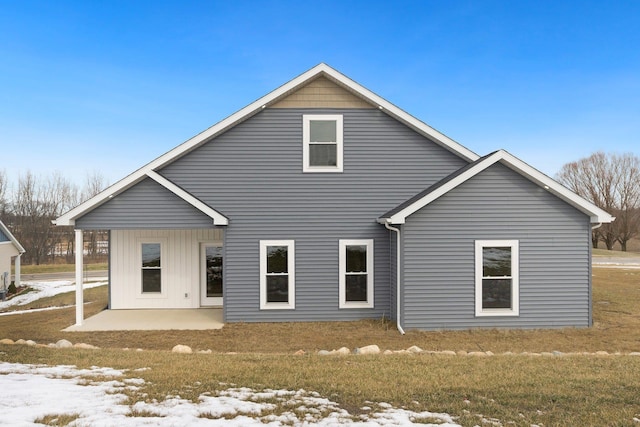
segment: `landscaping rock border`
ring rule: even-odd
[[[332,350],[319,350],[316,354],[320,356],[385,355],[423,355],[457,357],[490,357],[498,355],[507,356],[548,357],[587,356],[603,357],[620,356],[631,356],[640,357],[640,352],[610,352],[601,350],[593,352],[563,352],[559,351],[545,352],[524,352],[516,353],[508,351],[496,354],[490,351],[469,351],[461,350],[457,351],[447,350],[434,351],[424,350],[417,346],[411,346],[406,349],[381,351],[378,345],[372,344],[350,350],[347,346]],[[72,343],[64,338],[55,343],[39,344],[32,340],[19,339],[15,341],[11,339],[5,338],[0,340],[0,345],[21,345],[61,349],[68,348],[98,350],[100,347],[84,343]],[[185,354],[214,354],[211,349],[194,351],[190,346],[178,344],[172,348],[171,352]],[[298,356],[304,356],[313,354],[301,349],[292,354]],[[239,354],[233,352],[223,354]],[[141,348],[134,351],[143,351]],[[123,350],[130,350],[128,347]]]
[[[472,351],[468,352],[463,350],[457,351],[446,350],[438,351],[434,351],[424,350],[417,346],[412,346],[406,349],[396,350],[386,350],[381,353],[378,345],[369,345],[361,348],[356,348],[350,353],[346,347],[331,351],[325,350],[318,351],[316,355],[325,356],[365,355],[372,354],[393,355],[401,354],[408,355],[423,355],[446,356],[489,357],[497,355],[492,351]],[[640,356],[640,352],[628,352],[630,353],[600,351],[592,352],[567,352],[554,351],[552,352],[520,352],[522,353],[507,352],[499,353],[498,355],[509,356],[550,357],[579,356]],[[303,350],[299,350],[293,355],[304,355],[307,353]]]

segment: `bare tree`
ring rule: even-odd
[[[27,249],[25,262],[32,262],[39,265],[48,256],[54,254],[54,249],[60,238],[60,234],[55,231],[51,222],[56,217],[68,208],[73,197],[74,188],[67,179],[63,178],[61,174],[56,172],[46,179],[38,178],[29,171],[24,175],[19,177],[17,188],[13,198],[14,228],[16,236]]]
[[[626,250],[626,243],[639,233],[638,207],[640,209],[640,159],[630,153],[620,155],[597,152],[590,156],[564,165],[555,178],[578,194],[590,200],[599,207],[617,217],[616,221],[611,224],[604,224],[593,232],[593,247],[597,247],[598,241],[602,240],[610,251],[616,242],[620,243],[623,250]]]
[[[0,170],[0,219],[4,219],[9,209],[9,206],[7,200],[8,182],[5,170]]]
[[[85,183],[81,195],[81,202],[88,200],[103,191],[108,185],[106,178],[98,171],[94,171],[86,175]],[[87,250],[90,257],[97,255],[99,251],[98,242],[104,232],[95,230],[89,230],[84,233],[87,244]]]
[[[614,234],[623,251],[627,251],[627,242],[638,234],[640,230],[640,159],[629,153],[613,157],[618,168],[617,172],[619,176],[617,195],[618,199],[616,209],[614,212],[617,218],[613,225]]]

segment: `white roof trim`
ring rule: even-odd
[[[411,215],[422,208],[494,164],[500,162],[563,200],[589,216],[592,223],[611,223],[615,218],[605,211],[560,184],[504,150],[500,150],[486,158],[451,180],[403,209],[391,215],[387,218],[380,218],[381,222],[386,222],[392,224],[404,224],[407,217]]]
[[[23,247],[13,235],[5,224],[1,221],[0,222],[0,230],[8,237],[10,241],[16,248],[20,253],[21,254],[26,252],[26,251]]]
[[[147,176],[194,207],[213,219],[214,225],[228,225],[229,221],[228,218],[218,212],[172,182],[153,171],[147,172]]]
[[[94,209],[128,188],[145,178],[149,172],[158,170],[175,159],[187,153],[206,141],[251,116],[317,77],[323,75],[344,86],[357,95],[377,106],[388,114],[410,126],[419,133],[430,138],[444,147],[470,161],[478,160],[478,155],[412,116],[324,63],[321,63],[214,125],[152,161],[102,192],[59,217],[53,222],[57,225],[75,225],[75,219]]]

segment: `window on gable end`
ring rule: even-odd
[[[303,172],[343,172],[343,115],[303,115]]]

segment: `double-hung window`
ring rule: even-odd
[[[260,309],[295,309],[295,245],[293,240],[268,240],[266,241],[260,241]]]
[[[158,242],[143,242],[141,245],[141,290],[142,294],[158,294],[162,293],[162,245]]]
[[[477,240],[475,244],[475,284],[476,316],[519,316],[519,242],[515,240]]]
[[[343,172],[343,115],[303,115],[303,172]]]
[[[370,308],[374,307],[374,281],[373,276],[374,268],[373,239],[366,240],[339,240],[339,308]]]

